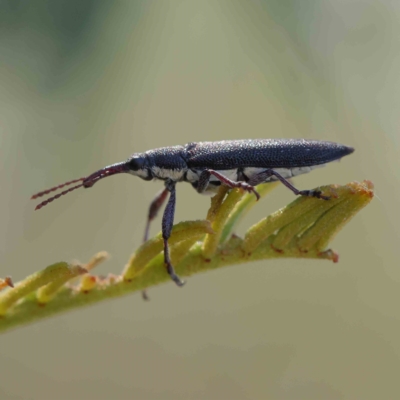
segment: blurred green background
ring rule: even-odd
[[[171,283],[152,289],[147,304],[137,294],[77,311],[8,332],[0,340],[0,399],[391,399],[399,397],[400,345],[399,191],[400,151],[400,2],[388,0],[214,0],[102,1],[98,0],[4,1],[0,2],[0,249],[1,263],[0,276],[11,275],[15,282],[58,260],[87,260],[97,251],[108,250],[113,258],[98,269],[97,273],[120,272],[132,252],[141,242],[148,205],[162,185],[122,175],[101,182],[89,191],[78,191],[35,213],[31,193],[88,174],[108,164],[124,160],[130,153],[193,141],[244,138],[301,137],[335,141],[355,147],[357,152],[340,162],[296,179],[297,187],[304,189],[326,184],[368,179],[375,183],[377,198],[340,233],[331,246],[341,254],[339,264],[321,261],[281,260],[237,266],[190,278],[182,290]],[[188,184],[179,185],[176,221],[203,218],[209,205],[209,198],[197,195]],[[253,223],[295,199],[287,189],[280,187],[255,208],[239,229],[239,234]],[[152,234],[160,231],[160,217],[152,225]]]

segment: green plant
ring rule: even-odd
[[[274,258],[289,258],[327,259],[337,262],[338,256],[334,251],[325,248],[336,234],[357,212],[373,199],[373,186],[371,182],[365,181],[361,183],[350,183],[344,186],[331,185],[320,188],[324,193],[331,196],[330,201],[301,197],[250,227],[242,239],[231,233],[239,219],[256,203],[254,195],[244,193],[238,189],[228,191],[226,187],[221,187],[217,195],[212,198],[211,205],[206,220],[182,222],[174,226],[170,240],[172,261],[181,277],[230,265]],[[151,287],[169,280],[163,265],[162,238],[160,233],[140,247],[132,256],[121,275],[113,275],[103,278],[91,274],[91,270],[107,257],[105,253],[99,253],[86,265],[71,264],[59,262],[33,274],[0,294],[0,332],[70,310]],[[271,183],[256,187],[263,198],[277,185]]]

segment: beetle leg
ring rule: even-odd
[[[272,169],[267,170],[262,172],[252,179],[251,182],[256,185],[265,181],[269,177],[274,176],[283,184],[289,189],[296,195],[306,196],[310,197],[314,197],[325,200],[329,200],[331,196],[324,196],[321,191],[317,190],[299,190],[291,184],[288,180],[283,177],[277,172]]]
[[[252,193],[256,196],[257,200],[259,200],[260,196],[259,194],[253,186],[245,182],[241,181],[234,181],[228,178],[216,171],[211,169],[206,169],[201,172],[198,183],[197,190],[200,193],[204,192],[207,188],[210,181],[211,175],[215,176],[221,183],[230,188],[240,188],[247,191],[247,192]]]
[[[164,189],[158,193],[151,203],[149,208],[147,221],[144,235],[143,242],[146,242],[148,240],[150,224],[153,219],[157,216],[159,210],[165,201],[169,192],[166,188]],[[142,298],[145,300],[149,300],[146,290],[142,290]]]
[[[166,190],[170,192],[170,196],[167,204],[164,211],[162,221],[162,234],[164,242],[164,260],[166,267],[168,273],[173,281],[179,286],[183,286],[185,282],[180,279],[176,274],[170,260],[170,252],[168,242],[172,230],[175,211],[176,197],[176,191],[175,187],[176,183],[171,180],[168,180],[165,182]]]
[[[165,201],[169,192],[166,188],[164,189],[158,193],[151,203],[149,208],[148,215],[143,242],[145,242],[148,240],[150,223],[152,222],[157,215],[159,210]]]
[[[206,191],[210,182],[210,178],[211,174],[210,174],[209,170],[203,170],[200,175],[197,184],[196,188],[197,192],[201,194],[202,193]]]

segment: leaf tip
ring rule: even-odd
[[[339,259],[339,254],[330,249],[318,253],[319,258],[333,261],[333,263],[338,263]]]

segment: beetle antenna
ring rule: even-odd
[[[52,197],[49,198],[39,204],[35,207],[35,210],[39,210],[40,209],[49,203],[70,192],[74,190],[83,186],[83,184],[80,184],[75,186],[61,192]]]
[[[85,180],[85,177],[77,179],[76,179],[59,185],[46,190],[42,191],[31,196],[31,199],[35,199],[41,197],[64,187],[72,184],[78,182]]]
[[[89,176],[73,180],[40,192],[33,195],[30,199],[35,199],[41,197],[64,187],[78,182],[83,182],[78,185],[74,186],[55,195],[45,200],[36,206],[35,211],[40,209],[51,202],[72,191],[81,187],[87,188],[91,187],[99,180],[112,175],[125,172],[128,172],[128,167],[126,162],[121,162],[106,167],[99,170]]]

